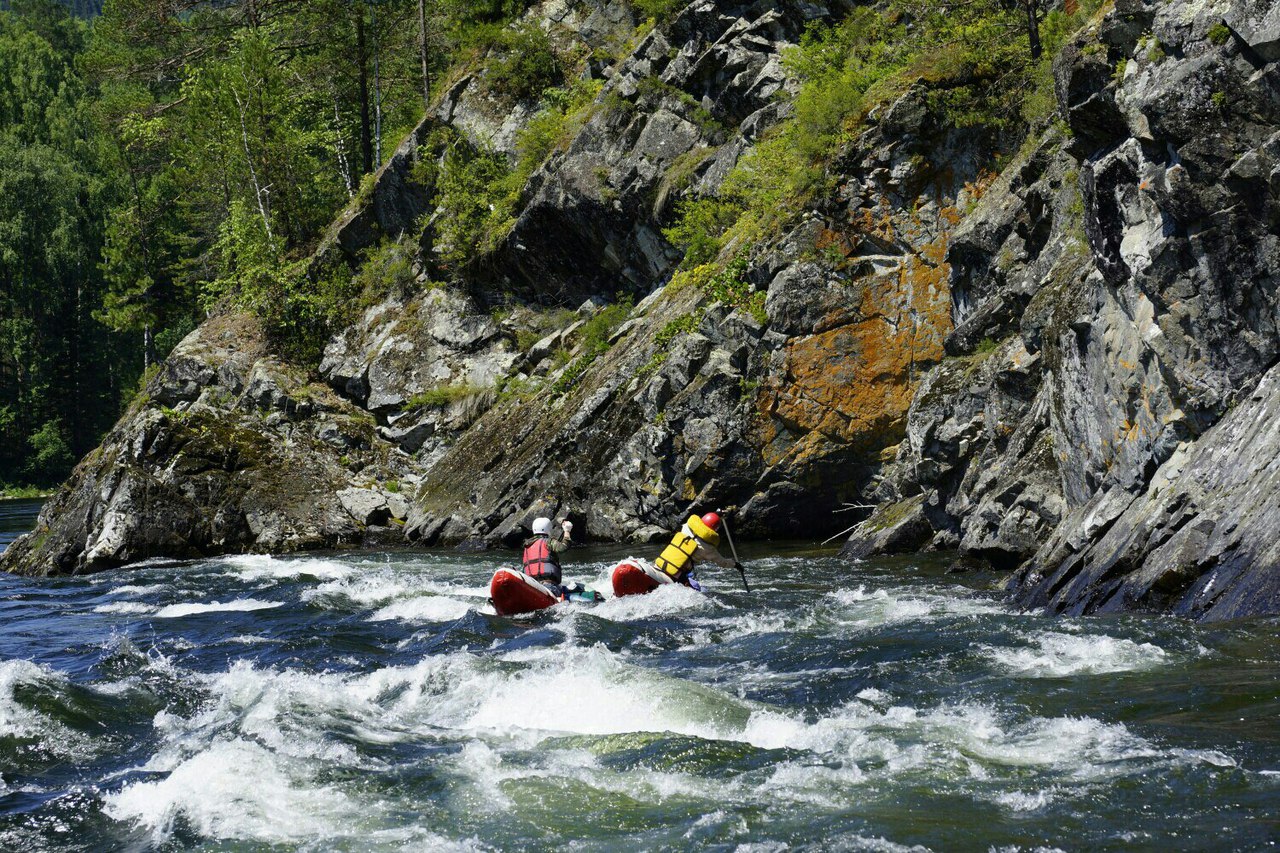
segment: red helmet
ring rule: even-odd
[[[701,517],[701,521],[709,528],[714,531],[717,530],[721,523],[721,518],[716,512],[708,512]]]

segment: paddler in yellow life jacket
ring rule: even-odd
[[[727,568],[737,568],[737,563],[733,560],[723,556],[718,552],[720,517],[716,512],[708,512],[702,516],[690,515],[680,531],[676,533],[653,564],[677,582],[701,591],[701,585],[691,576],[698,563],[705,561]]]

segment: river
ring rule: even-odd
[[[732,572],[707,573],[708,596],[677,587],[591,606],[565,605],[526,621],[495,617],[484,599],[493,557],[444,552],[218,559],[54,580],[0,579],[0,848],[17,850],[518,850],[1238,850],[1263,850],[1280,840],[1280,643],[1276,620],[1205,626],[1153,617],[1059,619],[1018,612],[989,591],[992,575],[945,575],[942,562],[924,557],[846,564],[825,551],[777,548],[747,552],[754,590],[745,595]],[[624,548],[574,550],[568,574],[605,585],[605,570]]]

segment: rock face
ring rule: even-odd
[[[1125,1],[1065,50],[1054,63],[1059,101],[1071,135],[1048,134],[1034,152],[1004,173],[957,232],[951,251],[954,330],[946,346],[956,358],[935,368],[912,404],[907,439],[880,490],[885,500],[920,495],[933,534],[911,545],[958,546],[1016,571],[1009,587],[1022,602],[1074,613],[1119,609],[1171,609],[1195,617],[1216,618],[1276,610],[1277,576],[1266,512],[1251,502],[1270,487],[1271,440],[1258,425],[1273,393],[1258,379],[1277,361],[1280,153],[1280,68],[1264,54],[1275,8],[1265,3],[1148,3]],[[861,549],[881,522],[873,516],[849,545]]]
[[[64,488],[43,509],[34,532],[14,543],[4,556],[6,566],[34,574],[73,574],[100,570],[154,557],[188,558],[249,551],[276,552],[383,541],[408,511],[397,490],[417,483],[402,454],[376,436],[372,417],[269,354],[257,322],[243,315],[229,314],[210,319],[178,346],[132,408],[98,450],[81,462]]]
[[[351,262],[381,238],[407,236],[419,285],[384,297],[330,342],[314,376],[273,359],[251,321],[231,314],[212,320],[181,345],[139,402],[42,515],[39,530],[8,550],[3,566],[27,572],[91,571],[143,558],[405,541],[492,544],[516,539],[536,514],[568,515],[589,538],[646,541],[662,536],[691,509],[732,504],[742,534],[823,537],[843,527],[845,504],[878,504],[843,549],[852,558],[927,548],[954,549],[1006,570],[1016,600],[1065,612],[1152,608],[1208,619],[1280,611],[1275,490],[1279,491],[1280,323],[1280,17],[1262,0],[1118,0],[1054,60],[1060,123],[1041,129],[999,175],[985,171],[1001,141],[938,120],[930,81],[916,81],[878,108],[832,166],[834,189],[785,231],[728,266],[675,271],[681,256],[661,235],[680,201],[715,196],[728,173],[787,112],[788,77],[779,56],[815,20],[844,15],[846,3],[692,3],[662,28],[637,32],[622,4],[555,0],[529,13],[550,35],[605,53],[631,41],[617,63],[588,62],[585,72],[604,80],[598,100],[574,135],[535,171],[509,234],[444,286],[426,285],[431,235],[410,230],[431,205],[411,168],[436,122],[509,154],[534,108],[485,96],[482,71],[461,79],[379,175],[371,198],[340,218],[317,260]],[[711,300],[709,276],[732,276],[733,304]]]

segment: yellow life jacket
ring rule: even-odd
[[[719,541],[718,533],[704,524],[698,516],[692,514],[686,523],[685,528],[675,534],[672,540],[664,549],[655,562],[656,567],[677,581],[683,580],[692,568],[692,557],[701,542],[705,542],[714,547]],[[686,529],[694,534],[686,533]]]

